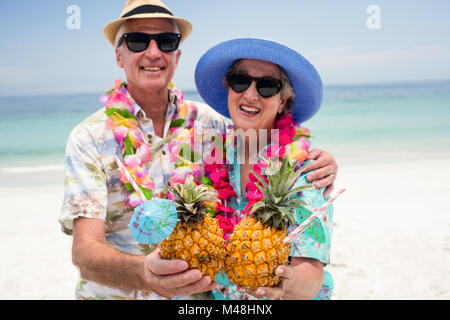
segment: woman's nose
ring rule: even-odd
[[[254,101],[259,99],[259,95],[257,91],[256,84],[255,80],[254,82],[253,80],[249,87],[245,92],[245,93],[244,97],[250,101]]]

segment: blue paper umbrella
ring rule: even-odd
[[[136,241],[143,244],[151,244],[158,243],[170,236],[176,225],[178,220],[176,206],[170,201],[165,199],[153,198],[136,208],[129,224],[129,228]]]

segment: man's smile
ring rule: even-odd
[[[162,67],[150,66],[151,67],[140,66],[140,70],[152,72],[156,72],[164,70],[166,68]]]

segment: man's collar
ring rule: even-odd
[[[168,109],[167,114],[171,114],[175,113],[175,112],[179,106],[178,105],[178,99],[176,94],[169,88],[168,93],[169,98],[168,101]],[[144,110],[135,102],[135,114],[138,118],[142,118],[146,121],[148,119]]]

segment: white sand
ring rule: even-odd
[[[450,212],[447,208],[450,194],[450,159],[417,162],[369,165],[340,165],[337,189],[345,187],[346,191],[335,204],[335,229],[332,247],[332,263],[328,268],[335,280],[335,299],[450,299],[450,244]],[[2,206],[2,222],[0,226],[0,299],[73,299],[77,272],[71,263],[71,238],[61,233],[57,218],[63,195],[61,172],[53,172],[50,178],[35,175],[27,187],[22,187],[17,182],[25,179],[0,174],[0,202]],[[5,186],[12,181],[10,188]]]
[[[63,185],[50,185],[62,180],[56,178],[62,175],[51,172],[51,184],[38,187],[38,181],[42,179],[42,175],[36,175],[32,177],[33,185],[26,187],[18,187],[13,181],[10,189],[0,185],[0,202],[2,206],[2,222],[0,226],[0,299],[74,299],[74,293],[78,272],[71,263],[71,237],[67,236],[61,232],[57,217],[63,198]],[[4,179],[1,184],[12,179],[12,175],[1,175],[0,179]]]
[[[450,299],[450,269],[450,212],[449,208],[450,182],[450,159],[392,164],[365,165],[345,167],[341,166],[337,184],[348,189],[335,204],[335,225],[332,247],[332,263],[329,268],[335,280],[335,290],[334,299]]]

